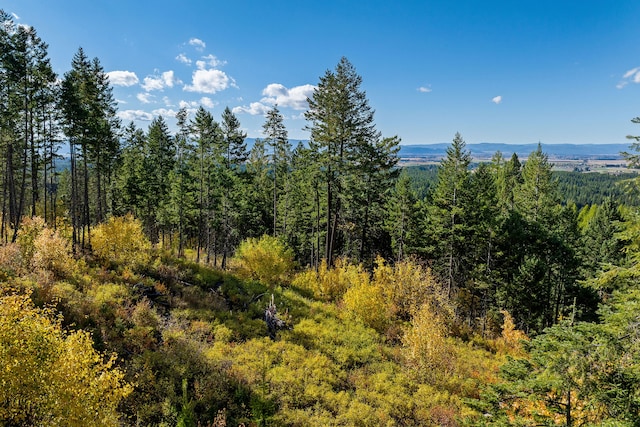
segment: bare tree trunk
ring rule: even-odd
[[[86,247],[90,248],[91,244],[90,231],[89,189],[89,174],[88,169],[87,148],[86,141],[83,145],[83,158],[84,180],[84,210],[83,243],[83,248],[85,248],[85,230],[84,226],[86,226]]]

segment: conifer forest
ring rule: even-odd
[[[497,152],[489,162],[473,163],[463,136],[454,130],[446,155],[435,168],[402,168],[399,163],[400,136],[381,134],[355,65],[344,57],[320,76],[304,116],[310,139],[293,147],[277,104],[265,115],[262,138],[249,147],[239,118],[228,107],[217,117],[202,105],[194,115],[181,108],[174,131],[160,115],[144,129],[120,121],[110,82],[98,58],[79,48],[64,75],[53,73],[45,43],[33,28],[17,25],[10,14],[0,11],[0,382],[0,426],[640,426],[640,182],[634,173],[614,181],[600,174],[558,173],[540,146],[526,157]],[[628,166],[640,167],[640,138],[631,137]]]

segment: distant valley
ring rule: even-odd
[[[629,149],[629,144],[541,144],[544,152],[553,160],[622,160],[621,152]],[[525,144],[483,143],[468,144],[467,148],[475,159],[480,160],[490,159],[498,150],[506,157],[510,157],[514,152],[521,158],[525,158],[537,148],[537,143]],[[412,145],[402,145],[400,151],[400,158],[407,159],[440,160],[446,153],[449,143],[438,143],[436,144]]]

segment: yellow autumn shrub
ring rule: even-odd
[[[81,331],[66,333],[61,326],[61,320],[48,310],[35,307],[27,295],[6,294],[0,297],[0,381],[0,425],[116,426],[121,425],[117,408],[120,401],[132,391],[131,386],[123,381],[124,374],[114,367],[114,358],[106,358],[92,347],[92,340],[88,333]]]
[[[32,265],[37,269],[41,269],[50,271],[61,277],[65,276],[71,273],[76,265],[71,253],[70,241],[60,236],[60,234],[55,230],[44,228],[33,241],[34,252],[32,259]]]
[[[297,275],[292,282],[295,287],[311,291],[314,295],[317,298],[329,301],[337,301],[352,285],[369,281],[368,274],[361,265],[353,265],[343,258],[338,258],[333,267],[328,266],[326,260],[322,260],[317,272],[312,269],[309,269]]]
[[[131,215],[127,215],[120,217],[112,217],[107,221],[96,226],[92,233],[91,242],[93,251],[95,255],[107,262],[113,262],[124,265],[139,266],[149,263],[151,244],[144,234],[142,223]]]
[[[502,335],[496,340],[498,350],[505,354],[511,355],[512,356],[523,357],[526,353],[523,347],[522,342],[529,339],[523,331],[516,329],[513,318],[507,310],[500,310],[504,318],[502,328]]]
[[[411,322],[411,326],[406,330],[403,341],[405,357],[408,365],[420,379],[435,383],[438,379],[436,375],[444,378],[451,373],[455,365],[455,354],[446,338],[446,324],[444,319],[439,315],[431,304],[425,303],[414,314]]]
[[[24,267],[31,271],[42,272],[51,272],[59,277],[63,277],[70,274],[75,269],[75,261],[72,257],[70,243],[69,239],[60,235],[58,231],[47,227],[44,220],[39,217],[25,217],[22,222],[17,236],[16,243],[20,250],[20,259]]]
[[[8,243],[0,246],[0,279],[5,280],[10,277],[13,277],[22,274],[24,267],[22,257],[22,252],[20,246],[16,243]]]
[[[267,235],[263,235],[260,239],[250,238],[242,242],[239,246],[235,254],[235,260],[237,265],[238,273],[242,276],[255,279],[269,286],[272,286],[286,282],[294,266],[293,257],[293,252],[285,244],[282,240],[272,236]]]
[[[390,321],[388,300],[385,296],[384,288],[375,282],[372,283],[368,280],[363,280],[353,284],[345,293],[342,301],[345,309],[348,313],[364,322],[367,326],[371,327],[379,332],[384,332]]]
[[[453,317],[453,307],[446,297],[441,285],[434,278],[430,270],[410,260],[398,262],[391,266],[387,264],[383,258],[379,257],[376,260],[376,266],[373,273],[373,283],[382,288],[391,305],[392,315],[404,320],[409,320],[413,314],[425,303],[431,304],[443,317],[448,318]]]
[[[35,241],[41,232],[45,227],[45,221],[39,217],[25,217],[22,221],[19,228],[16,240],[20,248],[23,261],[27,267],[31,264],[35,251]]]

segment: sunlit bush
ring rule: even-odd
[[[68,275],[73,271],[76,265],[75,261],[71,255],[70,241],[66,238],[61,236],[58,231],[48,228],[42,218],[38,217],[31,218],[27,217],[22,221],[17,238],[17,244],[20,250],[20,259],[24,267],[31,271],[35,270],[40,273],[49,272],[61,277]]]
[[[445,322],[429,303],[422,305],[412,318],[411,326],[406,331],[403,342],[408,366],[412,368],[419,378],[435,383],[439,378],[435,376],[444,377],[450,375],[454,367],[454,354],[446,338],[446,329]]]
[[[385,263],[384,259],[378,256],[373,275],[373,283],[385,290],[386,295],[390,301],[392,314],[402,320],[408,320],[423,304],[428,303],[438,310],[440,315],[448,318],[453,316],[453,308],[442,289],[441,285],[437,282],[429,270],[410,260],[401,261],[392,266]]]
[[[141,222],[131,215],[120,217],[111,217],[108,221],[96,226],[92,233],[91,242],[94,253],[100,258],[107,262],[113,262],[126,265],[138,266],[147,264],[150,260],[150,256],[149,252],[151,245],[149,241],[144,234]]]
[[[23,269],[22,251],[19,245],[15,243],[9,243],[4,245],[0,245],[0,279],[5,280],[10,277],[18,275],[22,273]]]
[[[38,236],[45,227],[45,221],[39,217],[25,217],[20,225],[16,241],[20,247],[23,261],[27,267],[31,264],[35,251],[35,241]]]
[[[91,289],[88,290],[87,295],[91,300],[95,308],[103,310],[108,308],[115,309],[122,306],[130,297],[130,289],[122,284],[107,283],[105,284],[94,285]]]
[[[348,289],[344,295],[343,300],[344,308],[352,315],[363,321],[366,325],[375,329],[380,332],[384,331],[389,322],[389,305],[388,301],[385,297],[384,289],[379,284],[370,282],[367,280],[354,284]]]
[[[33,242],[34,250],[32,261],[32,265],[36,268],[50,271],[59,276],[65,276],[69,274],[73,271],[75,265],[75,261],[71,255],[70,241],[60,236],[57,231],[45,227],[38,235]]]
[[[9,295],[0,298],[0,381],[2,385],[0,389],[0,425],[19,425],[116,426],[120,425],[116,409],[121,399],[131,392],[131,387],[123,381],[123,374],[115,368],[113,358],[105,362],[104,357],[93,349],[91,337],[85,332],[66,333],[62,330],[60,322],[51,311],[35,308],[27,296]]]
[[[499,350],[506,354],[523,357],[526,353],[523,348],[522,342],[529,339],[524,332],[515,328],[515,324],[513,318],[509,312],[505,310],[500,310],[504,317],[501,336],[497,340],[497,346]]]
[[[346,259],[340,258],[335,261],[335,265],[332,268],[328,266],[325,260],[322,261],[317,272],[312,269],[309,269],[297,275],[294,279],[293,284],[299,288],[308,290],[312,292],[316,298],[332,301],[338,300],[347,290],[350,287],[359,283],[368,282],[368,274],[361,265],[356,265],[350,264]]]
[[[280,239],[267,235],[263,235],[260,239],[252,238],[243,241],[239,246],[236,252],[235,257],[238,264],[238,269],[240,274],[246,277],[254,278],[267,285],[272,286],[286,282],[290,273],[294,266],[293,259],[293,253]]]

